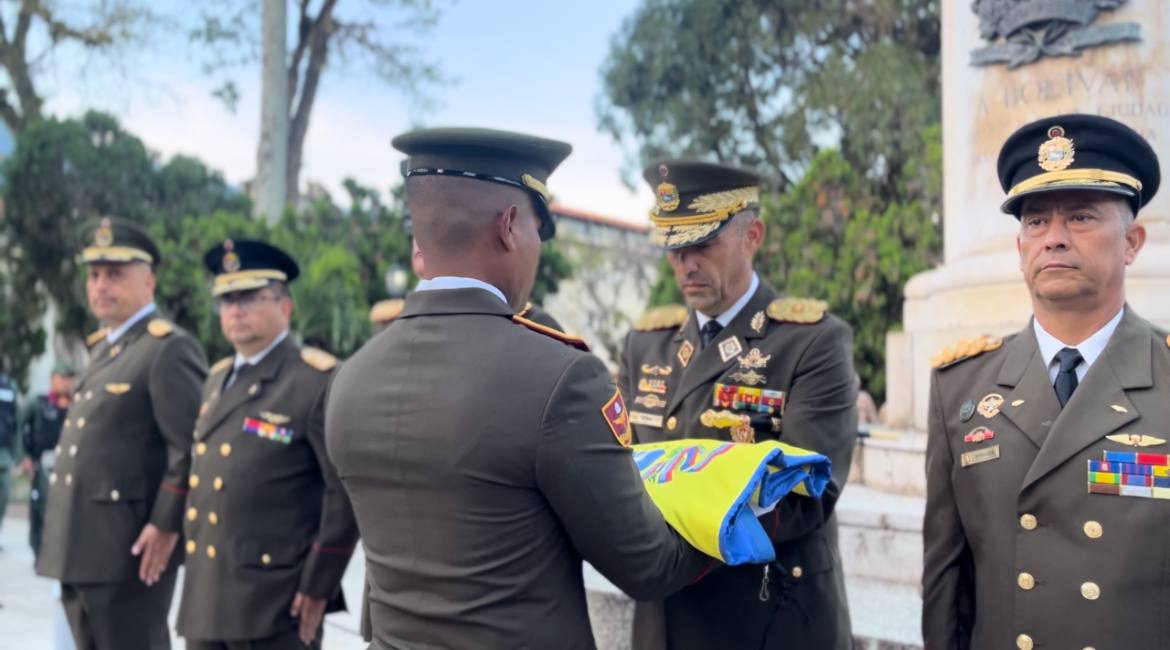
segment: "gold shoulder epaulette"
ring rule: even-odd
[[[328,372],[334,368],[338,362],[337,358],[331,354],[315,347],[306,346],[301,349],[301,357],[304,362],[315,369],[321,372]]]
[[[633,328],[637,331],[651,331],[679,327],[687,318],[687,308],[678,304],[670,304],[651,308],[641,315]]]
[[[150,321],[147,328],[148,332],[154,337],[161,338],[169,335],[173,332],[175,328],[174,324],[166,320],[159,318],[155,318]]]
[[[102,328],[86,336],[86,341],[87,347],[93,347],[107,336],[107,328]]]
[[[1166,343],[1169,348],[1170,346],[1170,335],[1167,335],[1166,339]]]
[[[821,300],[802,298],[785,297],[773,300],[767,307],[767,314],[773,321],[806,324],[816,323],[822,320],[827,310],[827,303]]]
[[[228,356],[221,359],[209,368],[209,374],[216,374],[225,370],[231,366],[235,356]]]
[[[973,339],[962,339],[951,346],[945,347],[932,357],[931,362],[932,368],[937,369],[947,368],[960,362],[1000,348],[1003,344],[1002,338],[983,335]]]
[[[572,346],[588,353],[589,349],[588,344],[582,339],[541,324],[519,315],[513,315],[512,319],[514,322],[524,326],[529,329]]]

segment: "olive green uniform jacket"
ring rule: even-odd
[[[767,566],[718,567],[697,583],[657,604],[638,603],[633,644],[639,649],[734,648],[853,648],[833,509],[840,487],[845,484],[857,435],[856,376],[852,367],[852,332],[842,321],[824,312],[822,302],[779,298],[772,288],[762,283],[750,300],[708,347],[702,348],[696,317],[679,306],[661,309],[627,336],[618,379],[629,405],[637,443],[687,438],[751,441],[775,439],[827,455],[832,461],[835,486],[821,500],[789,499],[760,519],[775,543],[777,561]],[[783,406],[771,415],[733,404],[716,405],[716,385],[783,392]],[[751,431],[726,426],[727,416],[749,418]]]
[[[297,592],[332,601],[329,612],[344,607],[339,585],[357,541],[357,529],[349,502],[326,455],[324,440],[324,401],[336,359],[316,349],[302,348],[289,337],[278,344],[256,365],[240,371],[230,387],[224,388],[233,364],[230,356],[214,366],[204,387],[202,414],[197,421],[189,493],[184,517],[186,568],[177,628],[184,637],[207,640],[243,640],[268,638],[298,625],[288,612]]]
[[[584,558],[625,591],[642,598],[661,597],[694,579],[706,561],[670,528],[647,496],[629,450],[615,438],[627,434],[619,396],[600,360],[568,344],[569,336],[535,331],[515,319],[505,303],[484,289],[472,288],[411,293],[399,318],[352,357],[337,374],[327,410],[326,435],[330,455],[353,502],[366,552],[372,643],[374,649],[594,648],[581,570]]]
[[[1104,451],[1148,453],[1163,458],[1170,453],[1170,347],[1165,334],[1127,308],[1102,354],[1096,359],[1063,409],[1059,405],[1032,326],[1004,339],[981,339],[938,358],[931,388],[927,458],[927,505],[924,528],[923,635],[927,649],[977,648],[1170,648],[1170,500],[1089,493],[1088,463],[1103,460]]]

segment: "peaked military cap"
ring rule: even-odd
[[[227,240],[211,248],[204,256],[204,264],[209,271],[215,275],[212,292],[215,297],[228,293],[262,288],[274,282],[290,283],[299,276],[299,268],[295,261],[284,251],[268,243],[252,240]]]
[[[392,146],[409,156],[403,172],[405,177],[439,175],[462,177],[512,186],[526,190],[532,195],[540,221],[540,236],[543,241],[555,236],[555,224],[548,207],[551,197],[546,185],[550,173],[570,154],[572,147],[568,143],[519,133],[477,128],[433,128],[413,131],[399,135],[392,140]]]
[[[83,238],[85,242],[80,258],[81,263],[126,263],[139,261],[158,266],[161,260],[159,249],[142,225],[117,218],[103,217],[92,222],[86,226]]]
[[[645,167],[643,175],[648,184],[655,189],[656,206],[649,216],[654,227],[651,235],[654,242],[668,249],[675,249],[698,244],[714,238],[730,221],[733,216],[742,210],[759,205],[761,175],[749,170],[706,162],[675,160],[655,162]]]
[[[1001,205],[1004,212],[1019,217],[1023,198],[1030,195],[1060,190],[1089,190],[1107,192],[1127,197],[1135,214],[1155,195],[1160,183],[1160,168],[1156,154],[1144,137],[1126,125],[1106,117],[1082,114],[1066,114],[1038,120],[1020,128],[1004,142],[997,164],[1000,183],[1009,198]]]

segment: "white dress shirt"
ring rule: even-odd
[[[746,305],[757,290],[760,283],[757,273],[753,272],[751,281],[748,288],[744,294],[724,312],[714,319],[725,329],[730,323]],[[698,326],[701,332],[703,326],[712,319],[696,310],[696,320]]]
[[[1082,342],[1076,345],[1067,345],[1043,329],[1038,320],[1033,319],[1034,329],[1042,359],[1046,365],[1050,379],[1050,383],[1054,383],[1059,372],[1059,364],[1056,359],[1057,353],[1065,347],[1074,348],[1081,354],[1082,360],[1075,368],[1078,383],[1083,380],[1088,370],[1104,350],[1117,327],[1124,313],[1124,306],[1112,319]]]
[[[501,290],[491,284],[475,278],[456,276],[439,276],[434,278],[421,280],[416,287],[414,291],[428,291],[473,288],[483,289],[494,295],[507,305],[507,300]]]
[[[108,343],[114,343],[134,325],[156,311],[156,307],[155,303],[151,302],[139,310],[123,323],[117,327],[108,331],[106,337]]]

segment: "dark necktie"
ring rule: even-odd
[[[701,329],[701,337],[703,348],[707,347],[719,334],[723,330],[723,326],[716,320],[712,319],[705,323]]]
[[[1059,351],[1055,357],[1059,364],[1059,369],[1054,386],[1058,401],[1063,409],[1078,385],[1078,381],[1075,369],[1083,359],[1082,355],[1074,348],[1065,348]]]
[[[241,365],[234,367],[227,380],[224,387],[225,391],[231,387],[237,380],[243,372],[244,372],[254,365],[246,362]]]

